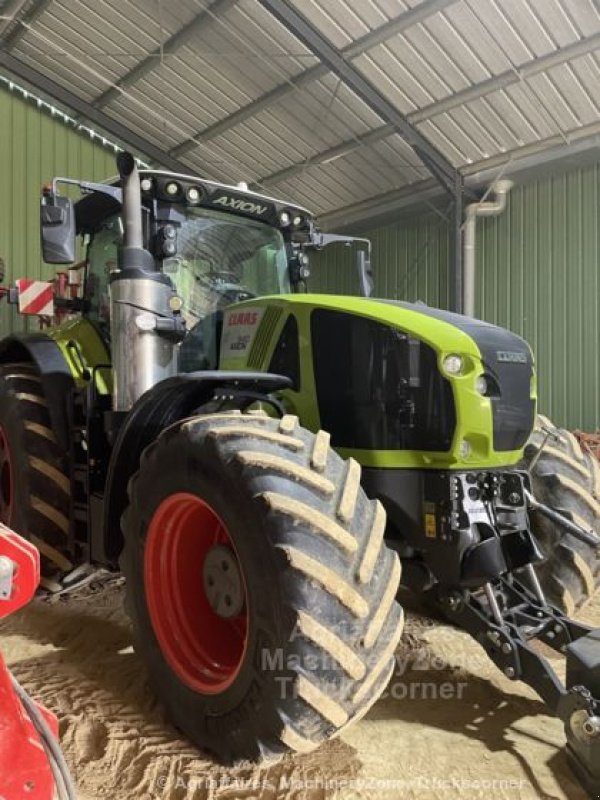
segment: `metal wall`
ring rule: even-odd
[[[477,220],[477,316],[515,331],[530,342],[538,360],[540,410],[564,426],[592,430],[600,427],[600,355],[599,261],[600,257],[600,163],[515,186],[510,195],[506,212],[501,217]],[[432,305],[447,306],[447,272],[448,230],[446,222],[433,213],[365,233],[373,241],[377,291],[380,296],[424,301]],[[346,293],[358,291],[349,251],[325,252],[314,258],[311,290],[335,291],[336,284]]]
[[[41,185],[56,175],[100,180],[116,173],[114,149],[95,142],[87,135],[51,115],[35,102],[0,86],[0,174],[2,182],[0,193],[0,255],[8,268],[5,283],[24,276],[48,280],[54,276],[54,268],[43,264],[40,257],[39,202]],[[0,336],[25,326],[26,320],[15,312],[14,308],[3,302],[0,306]],[[37,317],[28,320],[30,330],[37,328]]]
[[[359,234],[370,239],[373,247],[372,260],[375,270],[375,292],[377,296],[423,302],[442,307],[448,307],[448,290],[446,266],[448,262],[449,235],[447,221],[444,217],[433,213]],[[358,271],[356,266],[354,249],[337,243],[311,256],[311,269],[310,290],[328,293],[357,294],[359,290]]]

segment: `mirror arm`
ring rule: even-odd
[[[52,181],[52,192],[55,197],[58,193],[57,184],[64,184],[77,186],[83,193],[89,193],[96,192],[104,194],[114,199],[121,204],[122,200],[122,192],[121,187],[108,185],[103,183],[97,183],[62,177],[55,177]]]
[[[371,251],[371,240],[366,238],[329,233],[324,233],[314,229],[311,233],[311,239],[308,245],[318,249],[322,249],[333,243],[344,243],[348,244],[359,243],[363,243],[367,245],[368,254],[370,259]]]
[[[313,228],[310,233],[310,240],[304,247],[321,250],[331,244],[338,243],[342,243],[348,245],[357,244],[366,244],[366,253],[364,249],[357,251],[357,263],[361,296],[366,297],[372,297],[374,290],[374,276],[371,261],[372,244],[370,239],[362,237],[356,237],[330,233],[324,233]]]

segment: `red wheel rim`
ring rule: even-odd
[[[144,570],[146,595],[151,622],[165,659],[182,682],[194,691],[205,694],[217,694],[229,687],[238,675],[246,653],[248,630],[247,595],[245,585],[243,610],[236,616],[228,619],[218,615],[211,606],[203,581],[203,565],[209,551],[219,544],[231,549],[243,581],[243,576],[234,546],[226,526],[211,506],[196,496],[188,493],[176,493],[163,500],[155,512],[150,523],[146,545]]]
[[[0,521],[10,527],[12,515],[14,494],[14,487],[12,459],[7,437],[3,428],[0,425]]]

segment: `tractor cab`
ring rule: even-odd
[[[153,259],[143,267],[170,282],[181,325],[178,371],[216,368],[224,308],[257,297],[289,294],[307,290],[309,251],[333,244],[357,245],[357,265],[363,294],[370,294],[372,287],[370,268],[370,244],[368,240],[322,233],[316,229],[312,214],[303,207],[247,190],[241,186],[228,186],[190,176],[158,171],[139,171],[142,219],[141,244]],[[45,189],[42,201],[42,239],[45,261],[49,263],[72,263],[75,259],[75,235],[82,235],[86,248],[81,287],[82,302],[75,305],[102,335],[106,345],[110,350],[110,279],[118,270],[119,249],[123,246],[124,232],[121,189],[118,180],[95,184],[57,178]],[[74,204],[58,192],[60,183],[75,184],[86,194]]]
[[[140,175],[144,247],[154,258],[154,269],[168,277],[181,304],[181,313],[188,331],[206,317],[233,303],[260,295],[289,293],[298,286],[300,276],[293,273],[294,254],[309,241],[314,227],[312,217],[308,210],[241,189],[170,173],[142,171]],[[118,252],[123,242],[120,188],[108,185],[95,188],[74,205],[75,231],[85,236],[87,243],[87,264],[84,293],[89,316],[107,331],[110,317],[109,275],[117,269]]]

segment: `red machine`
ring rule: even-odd
[[[15,683],[0,654],[0,797],[5,800],[51,800],[54,794],[55,784],[52,768],[43,738],[38,731],[30,714],[18,693],[23,691]],[[0,523],[0,618],[7,616],[24,606],[33,598],[40,579],[40,563],[37,549]],[[55,738],[59,735],[57,718],[48,710],[28,699],[27,703],[33,705],[37,713],[34,717],[43,719]]]

